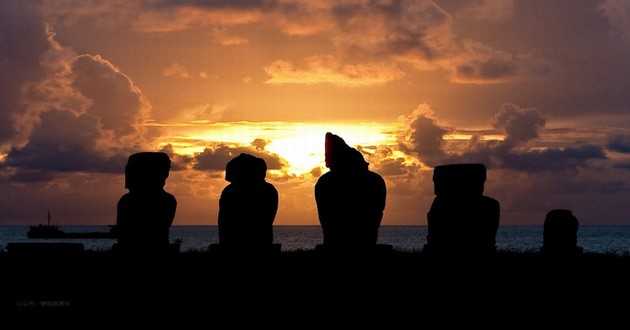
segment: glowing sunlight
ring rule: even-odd
[[[289,122],[236,122],[232,123],[209,123],[185,125],[152,124],[167,130],[170,134],[162,136],[159,145],[164,146],[170,144],[177,153],[190,155],[200,152],[205,148],[218,144],[225,144],[241,146],[251,146],[255,139],[263,142],[255,147],[278,155],[289,163],[288,173],[298,175],[310,172],[315,167],[324,167],[324,139],[326,132],[332,132],[343,137],[349,145],[363,147],[395,144],[397,140],[398,123],[311,123]]]

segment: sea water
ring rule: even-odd
[[[578,231],[578,245],[584,248],[584,252],[603,253],[610,253],[624,255],[630,254],[630,226],[581,226]],[[496,237],[497,247],[501,251],[530,252],[538,251],[542,245],[543,232],[541,226],[503,226],[498,229]],[[274,226],[274,241],[281,244],[282,251],[308,250],[313,249],[324,240],[320,226]],[[382,226],[379,231],[379,243],[392,245],[395,250],[413,252],[422,250],[426,242],[427,226]],[[218,228],[214,226],[172,226],[170,232],[170,242],[181,242],[181,251],[205,251],[210,244],[218,243]],[[112,239],[30,239],[26,236],[29,226],[0,226],[0,250],[4,250],[5,245],[12,242],[70,242],[83,243],[86,250],[109,250],[116,241]],[[64,232],[91,232],[98,231],[105,232],[109,231],[109,226],[59,226]]]

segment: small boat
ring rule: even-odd
[[[41,224],[32,227],[31,225],[26,237],[33,239],[117,239],[115,226],[110,226],[109,232],[64,232],[57,226],[51,224],[52,217],[51,215],[51,211],[48,211],[48,221],[47,225]]]

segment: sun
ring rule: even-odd
[[[264,147],[265,151],[276,154],[288,162],[288,167],[282,170],[293,175],[301,175],[309,172],[318,167],[325,168],[324,148],[325,144],[325,133],[330,132],[343,138],[347,144],[353,147],[361,146],[365,147],[396,144],[397,139],[396,132],[398,128],[397,123],[313,123],[291,122],[236,122],[232,123],[208,123],[201,125],[197,124],[190,126],[185,125],[168,127],[172,133],[162,137],[161,145],[171,144],[176,153],[191,155],[201,151],[213,143],[223,143],[236,146],[250,146],[255,139],[262,139],[269,142]]]
[[[290,168],[288,169],[290,173],[299,175],[310,171],[317,166],[324,167],[324,144],[320,132],[312,129],[308,129],[304,131],[289,137],[272,140],[266,149],[271,152],[277,154],[286,160],[289,164]]]
[[[292,129],[285,131],[285,136],[279,137],[271,141],[267,148],[271,152],[275,153],[287,160],[290,166],[289,172],[297,175],[310,172],[313,168],[320,167],[325,167],[324,144],[325,146],[325,133],[330,132],[340,136],[345,140],[347,144],[353,147],[359,146],[373,146],[384,145],[392,142],[393,137],[391,135],[390,125],[369,123],[353,124],[302,124],[291,125]]]

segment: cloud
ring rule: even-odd
[[[175,2],[168,0],[152,0],[151,5],[155,8],[181,7],[179,6],[195,8],[218,9],[226,8],[231,9],[259,9],[272,6],[279,1],[273,0],[187,0]]]
[[[168,33],[207,27],[226,26],[245,24],[259,21],[263,9],[273,5],[273,1],[181,1],[143,0],[139,1],[111,0],[106,2],[74,0],[54,1],[42,1],[41,10],[48,20],[70,25],[85,22],[99,26],[117,26],[130,27],[139,32],[152,33]]]
[[[552,61],[530,54],[511,53],[505,50],[498,50],[474,40],[461,40],[455,32],[455,18],[445,10],[459,7],[427,0],[375,1],[344,1],[340,2],[291,0],[255,1],[152,1],[138,2],[133,5],[118,2],[97,5],[71,1],[61,4],[44,6],[51,19],[70,24],[79,19],[90,19],[111,24],[126,25],[140,33],[172,33],[195,29],[209,29],[214,42],[224,45],[241,45],[249,43],[248,36],[232,34],[228,29],[241,24],[277,30],[287,35],[306,37],[316,35],[328,39],[334,47],[341,69],[325,68],[324,72],[311,69],[299,70],[287,61],[271,63],[266,69],[271,76],[270,83],[309,83],[330,82],[345,86],[363,86],[367,80],[351,79],[358,74],[378,84],[401,78],[401,74],[395,70],[395,64],[400,62],[411,63],[419,70],[445,70],[450,73],[452,81],[458,83],[492,83],[547,76],[558,68]],[[458,6],[469,10],[477,19],[500,20],[513,14],[514,8],[512,1],[486,0]],[[350,61],[364,64],[347,64]]]
[[[443,56],[451,50],[453,37],[451,16],[431,1],[397,1],[388,3],[366,2],[342,3],[331,8],[331,15],[335,22],[336,28],[333,39],[337,46],[342,47],[352,52],[398,56],[409,55],[428,60]]]
[[[7,131],[7,141],[20,141],[4,145],[7,151],[0,165],[14,181],[48,180],[61,172],[100,172],[109,173],[122,171],[128,154],[147,147],[144,125],[150,110],[150,105],[138,87],[123,73],[111,63],[98,55],[77,55],[54,40],[54,33],[49,26],[42,24],[33,33],[33,38],[45,40],[47,46],[37,53],[37,59],[25,54],[22,60],[30,66],[24,72],[36,72],[31,78],[16,82],[21,92],[16,94],[10,102],[16,105],[6,122],[12,129]]]
[[[169,157],[171,161],[171,171],[178,171],[185,170],[192,167],[194,165],[194,161],[193,157],[186,155],[178,154],[175,152],[172,144],[167,144],[162,147],[157,151],[166,153]]]
[[[323,172],[322,168],[318,166],[319,167],[315,167],[308,173],[314,178],[319,178],[323,173]]]
[[[221,45],[228,46],[245,45],[249,43],[248,39],[244,37],[236,35],[231,35],[223,33],[216,33],[214,37],[215,41],[216,42]]]
[[[148,115],[150,106],[134,83],[117,68],[100,56],[81,55],[71,58],[59,57],[58,67],[67,69],[67,71],[57,72],[48,77],[40,84],[35,84],[30,88],[36,93],[40,89],[38,102],[44,105],[57,104],[62,105],[61,109],[51,108],[38,112],[25,145],[13,147],[8,153],[3,166],[16,169],[15,176],[17,180],[24,177],[45,179],[51,177],[44,172],[98,172],[113,173],[122,171],[128,155],[145,147],[143,123]],[[38,171],[43,173],[33,176]]]
[[[222,6],[212,7],[194,7],[189,5],[185,5],[180,7],[153,7],[146,11],[139,13],[133,25],[134,29],[143,32],[159,33],[176,32],[196,28],[201,28],[211,26],[227,26],[254,23],[261,20],[262,13],[260,9],[253,7],[240,8],[235,6],[226,5]]]
[[[407,175],[409,172],[408,166],[403,163],[405,162],[404,158],[398,158],[394,159],[388,158],[378,163],[372,170],[378,173],[383,176],[394,176]]]
[[[168,77],[190,78],[192,76],[188,71],[188,70],[181,65],[179,63],[175,62],[168,67],[163,69],[162,72],[162,76],[167,77]]]
[[[206,72],[199,72],[195,74],[190,73],[190,71],[186,68],[180,64],[175,62],[169,66],[163,69],[162,70],[162,77],[172,77],[186,79],[196,77],[203,79],[210,78]]]
[[[470,40],[462,40],[456,35],[454,18],[434,1],[397,1],[388,3],[360,2],[341,4],[328,9],[335,28],[330,30],[331,39],[338,48],[344,50],[351,58],[357,55],[368,56],[385,57],[392,61],[408,62],[420,70],[431,70],[442,69],[451,73],[451,82],[462,83],[494,83],[548,76],[557,70],[556,64],[552,61],[529,54],[514,54],[493,48],[478,41]],[[477,17],[494,12],[504,15],[511,14],[512,7],[510,2],[491,1],[479,3]]]
[[[495,116],[493,126],[494,127],[505,132],[506,136],[502,143],[509,146],[518,146],[538,137],[540,130],[546,125],[546,120],[536,108],[523,108],[511,103],[501,104],[499,112]]]
[[[335,31],[336,25],[331,16],[334,3],[325,1],[297,1],[283,1],[272,7],[274,11],[270,11],[270,25],[275,27],[287,35],[296,36],[306,36]]]
[[[543,150],[533,150],[526,152],[512,152],[499,155],[502,167],[514,169],[526,172],[555,171],[559,171],[572,170],[581,167],[587,167],[587,161],[594,159],[605,159],[606,155],[600,146],[590,145],[580,145],[582,146],[559,148],[550,148]]]
[[[73,86],[80,93],[91,101],[91,106],[87,108],[86,112],[98,117],[101,128],[105,130],[112,142],[119,143],[126,145],[139,143],[143,132],[143,125],[147,118],[150,111],[150,104],[141,91],[128,76],[123,73],[111,63],[98,55],[81,55],[76,57],[72,64]]]
[[[336,58],[330,55],[320,55],[306,58],[306,69],[299,69],[289,62],[280,60],[274,62],[268,65],[264,68],[265,72],[272,77],[265,83],[278,85],[285,84],[304,84],[308,85],[324,83],[328,83],[343,87],[366,87],[385,84],[399,79],[405,74],[394,65],[383,63],[364,63],[352,65],[340,63]]]
[[[626,46],[630,46],[630,3],[624,0],[606,0],[598,6],[599,8],[609,20],[612,30],[613,35],[624,42]]]
[[[248,39],[247,39],[243,37],[231,35],[222,35],[216,37],[216,40],[219,44],[227,46],[240,45],[248,44],[249,43]]]
[[[445,135],[456,131],[456,129],[442,126],[434,116],[432,111],[428,105],[421,105],[411,114],[404,121],[406,127],[401,133],[399,143],[400,150],[416,157],[423,163],[432,167],[440,164],[477,162],[482,163],[491,168],[511,169],[524,172],[559,171],[572,170],[582,167],[588,167],[588,162],[592,160],[602,160],[607,158],[603,147],[595,145],[576,142],[571,146],[560,148],[547,147],[543,148],[526,148],[526,143],[538,138],[540,131],[544,128],[545,120],[538,110],[533,108],[523,108],[511,103],[503,104],[494,118],[493,126],[506,136],[503,140],[482,140],[482,134],[473,134],[463,149],[458,151],[453,145],[455,142],[445,139]]]
[[[430,166],[438,165],[443,162],[447,155],[443,148],[445,143],[444,139],[444,135],[452,132],[453,128],[444,127],[440,125],[429,105],[425,104],[421,104],[408,116],[404,120],[405,129],[401,134],[399,146],[402,151],[408,153],[415,155],[424,163]]]
[[[512,16],[514,9],[514,0],[485,0],[473,2],[475,6],[474,9],[474,13],[476,18],[482,20],[501,20],[506,19]]]
[[[77,24],[88,23],[98,26],[113,27],[128,26],[133,22],[139,13],[145,10],[146,1],[110,0],[106,2],[100,1],[72,0],[64,0],[62,1],[50,0],[37,1],[40,3],[38,10],[47,22],[53,22],[70,26]]]
[[[8,155],[5,166],[16,168],[18,172],[34,173],[31,171],[54,172],[99,172],[114,173],[123,171],[127,155],[120,154],[113,156],[99,153],[97,149],[97,141],[104,136],[98,127],[98,118],[90,114],[76,115],[67,111],[52,110],[42,113],[40,123],[35,128],[29,139],[28,144],[22,148],[16,148],[11,150]],[[47,175],[40,178],[48,178]]]
[[[610,137],[608,143],[607,141],[606,147],[607,149],[612,151],[626,154],[630,154],[630,136],[626,135],[616,135],[611,137]]]
[[[540,131],[544,128],[546,120],[536,108],[523,108],[511,103],[502,104],[500,111],[495,115],[493,126],[505,134],[505,139],[498,143],[479,145],[471,154],[483,155],[488,154],[484,157],[494,159],[494,165],[503,168],[515,169],[520,171],[531,172],[572,170],[581,167],[588,167],[587,161],[607,158],[602,146],[574,142],[577,145],[558,148],[528,149],[522,148],[526,143],[539,137]]]
[[[207,148],[202,152],[195,155],[193,169],[199,170],[216,171],[224,171],[227,163],[232,159],[242,153],[246,153],[264,159],[269,170],[280,170],[284,168],[288,165],[287,162],[278,155],[252,146],[243,146],[231,147],[224,144],[220,144],[212,148]],[[258,145],[258,138],[254,143]]]
[[[265,69],[271,71],[270,83],[308,83],[331,82],[346,86],[364,85],[348,77],[358,73],[371,77],[378,83],[399,79],[401,75],[390,69],[397,61],[410,62],[418,69],[427,70],[444,69],[451,73],[451,81],[459,83],[474,83],[501,82],[538,76],[546,76],[557,69],[551,61],[528,54],[512,54],[506,51],[496,50],[477,41],[467,40],[462,42],[455,33],[454,17],[441,6],[433,1],[415,1],[409,0],[386,2],[368,1],[320,2],[294,0],[296,1],[186,1],[182,2],[160,1],[144,2],[123,7],[126,14],[119,17],[119,23],[130,24],[136,31],[148,33],[172,33],[192,29],[211,28],[214,41],[223,45],[243,45],[249,42],[247,37],[231,34],[227,29],[233,26],[246,24],[274,28],[288,35],[301,36],[321,35],[329,39],[339,52],[339,61],[346,61],[350,58],[365,57],[368,64],[347,64],[348,73],[345,69],[328,71],[298,70],[286,62],[274,62]],[[514,10],[513,1],[487,0],[474,2],[467,6],[461,6],[478,19],[489,20],[499,20],[511,16]],[[99,21],[115,20],[116,6],[102,5],[89,8],[76,2],[76,8],[65,8],[61,6],[50,6],[49,12],[67,13],[59,18],[93,16]],[[363,71],[384,71],[383,65],[390,66],[389,73],[369,74]],[[375,68],[373,63],[380,63],[381,68]]]
[[[258,139],[253,140],[251,144],[255,149],[260,151],[265,150],[265,147],[271,142],[270,140],[257,138]]]
[[[530,54],[513,54],[503,51],[496,50],[490,47],[475,41],[467,40],[464,44],[463,50],[457,55],[442,62],[443,66],[451,72],[451,81],[461,83],[492,83],[512,81],[526,78],[539,77],[543,77],[549,75],[557,70],[556,64],[551,61],[537,58]]]
[[[219,121],[223,116],[227,107],[214,104],[206,103],[190,108],[180,109],[176,112],[181,120],[188,122],[201,121],[208,121],[212,122]]]
[[[478,0],[476,1],[440,1],[439,3],[441,7],[452,15],[457,18],[472,18],[479,21],[499,21],[508,19],[513,16],[515,9],[515,0]]]
[[[46,75],[46,70],[39,63],[42,56],[50,47],[49,36],[45,34],[45,27],[34,3],[25,1],[1,1],[0,6],[0,21],[2,25],[0,32],[0,38],[2,45],[0,49],[0,68],[2,72],[0,79],[0,151],[6,151],[12,144],[22,142],[18,141],[21,133],[15,122],[15,116],[20,115],[27,110],[22,102],[24,85],[42,79]]]
[[[393,147],[384,145],[372,146],[367,147],[361,146],[357,146],[357,148],[364,156],[369,164],[371,170],[387,177],[408,175],[417,169],[418,165],[414,163],[410,163],[404,158],[394,152],[395,151]]]

